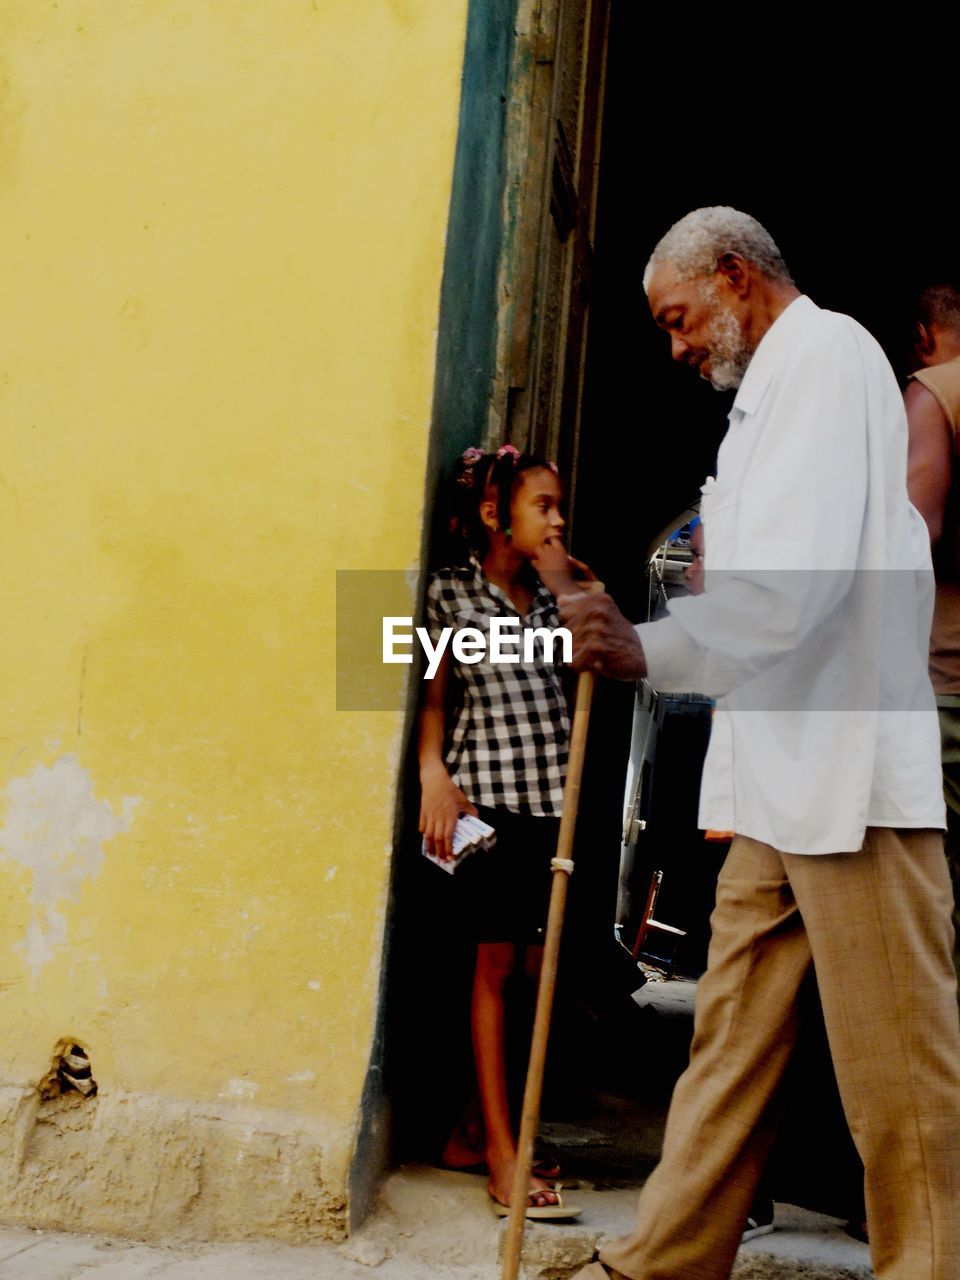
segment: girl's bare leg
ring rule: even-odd
[[[524,970],[528,979],[535,984],[539,982],[544,950],[542,945],[527,945],[524,950]]]
[[[501,1204],[509,1204],[516,1157],[516,1146],[510,1119],[504,1048],[504,987],[518,960],[513,943],[479,943],[477,952],[472,1005],[472,1027],[477,1079],[486,1133],[486,1155],[490,1174],[489,1191]],[[557,1197],[541,1180],[531,1179],[531,1202],[538,1205],[556,1203]]]
[[[464,1111],[446,1142],[441,1157],[444,1166],[451,1169],[470,1169],[486,1162],[486,1145],[480,1100],[476,1085],[472,1090]]]

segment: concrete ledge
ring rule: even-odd
[[[269,1238],[297,1243],[320,1239],[342,1239],[346,1233],[344,1137],[299,1116],[251,1108],[188,1103],[139,1094],[105,1094],[86,1100],[73,1093],[42,1103],[36,1089],[0,1088],[0,1220],[5,1224],[109,1234],[147,1240],[243,1240]]]
[[[839,1220],[804,1210],[795,1206],[777,1204],[775,1217],[776,1229],[773,1234],[755,1239],[741,1248],[733,1273],[733,1280],[869,1280],[873,1277],[868,1246],[847,1236]]]
[[[348,1241],[296,1247],[280,1243],[146,1245],[95,1237],[0,1229],[0,1272],[5,1280],[74,1280],[78,1274],[110,1280],[278,1280],[476,1280],[500,1280],[498,1253],[503,1237],[503,1223],[493,1215],[480,1177],[411,1167],[388,1178],[374,1216]],[[785,1206],[776,1207],[780,1230],[741,1249],[734,1273],[735,1280],[865,1280],[870,1276],[866,1248],[844,1236],[837,1222]],[[565,1280],[591,1256],[599,1238],[621,1233],[633,1219],[636,1196],[634,1190],[598,1192],[575,1192],[585,1211],[582,1222],[565,1226],[529,1225],[521,1280]]]
[[[783,1204],[776,1206],[777,1228],[773,1234],[753,1240],[739,1250],[731,1280],[872,1280],[868,1247],[846,1236],[839,1221]],[[627,1232],[635,1219],[637,1190],[599,1192],[584,1190],[569,1195],[584,1207],[583,1217],[574,1224],[530,1224],[525,1234],[523,1257],[525,1280],[565,1280],[589,1260],[605,1240]]]
[[[341,1249],[347,1259],[378,1268],[390,1260],[409,1263],[416,1274],[454,1278],[498,1277],[505,1225],[493,1215],[482,1177],[411,1166],[392,1175],[385,1184],[378,1209],[362,1230]],[[777,1231],[741,1248],[733,1274],[734,1280],[871,1280],[869,1248],[847,1237],[839,1221],[790,1206],[777,1205]],[[566,1280],[590,1259],[603,1241],[626,1232],[635,1218],[637,1189],[595,1191],[586,1187],[568,1194],[584,1210],[581,1219],[571,1223],[527,1223],[522,1258],[522,1280]]]

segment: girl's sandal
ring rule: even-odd
[[[578,1206],[570,1204],[564,1204],[559,1186],[549,1189],[556,1197],[557,1202],[553,1204],[539,1205],[532,1204],[526,1209],[524,1217],[531,1220],[571,1220],[581,1215],[582,1209]],[[503,1204],[489,1192],[495,1214],[499,1217],[507,1217],[510,1213],[510,1206]],[[545,1192],[534,1189],[528,1194],[528,1198],[543,1194]]]

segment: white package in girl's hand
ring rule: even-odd
[[[460,814],[452,838],[452,856],[444,860],[429,849],[425,838],[423,839],[421,853],[429,860],[449,874],[453,873],[466,857],[479,850],[491,848],[496,841],[496,832],[492,827],[472,815]]]

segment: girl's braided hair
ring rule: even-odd
[[[537,455],[521,453],[509,443],[491,454],[474,447],[468,448],[457,461],[448,485],[445,531],[449,536],[451,557],[464,562],[470,554],[483,555],[489,547],[488,534],[480,515],[480,504],[494,492],[496,496],[499,528],[510,536],[512,498],[524,472],[540,468],[556,471],[556,466]]]

